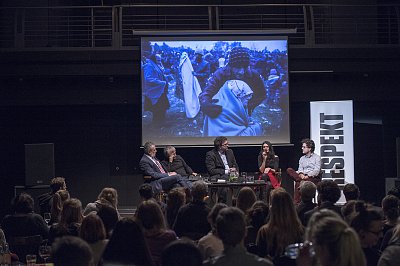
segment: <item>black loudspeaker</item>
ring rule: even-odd
[[[25,186],[45,185],[49,184],[50,180],[54,177],[55,173],[54,160],[54,143],[42,143],[38,144],[25,144]]]

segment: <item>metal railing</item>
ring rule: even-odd
[[[140,31],[188,31],[186,32],[228,30],[233,31],[291,29],[296,29],[296,33],[289,35],[289,44],[299,47],[334,46],[399,46],[400,34],[400,4],[386,5],[326,5],[284,4],[256,4],[252,5],[151,5],[87,6],[59,7],[32,7],[0,8],[0,49],[4,50],[59,49],[129,49],[139,45],[139,41]],[[139,33],[134,35],[133,31]]]

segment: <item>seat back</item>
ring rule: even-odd
[[[38,250],[43,240],[42,236],[40,235],[34,235],[32,236],[11,237],[7,239],[10,247],[10,251],[16,254],[21,262],[26,262],[25,260],[27,254],[34,254],[38,255]]]

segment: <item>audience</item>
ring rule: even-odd
[[[65,236],[58,239],[52,246],[52,251],[51,256],[53,260],[54,266],[72,266],[70,265],[79,266],[92,266],[93,264],[92,252],[88,244],[83,240],[77,237],[73,236]]]
[[[223,248],[223,244],[220,238],[216,234],[216,219],[220,210],[227,207],[227,205],[223,203],[218,203],[213,206],[207,218],[210,225],[212,229],[207,235],[199,239],[198,244],[199,249],[203,259],[205,260],[216,256],[222,254]]]
[[[387,247],[383,250],[382,254],[378,262],[378,266],[395,266],[400,265],[400,255],[399,257],[400,251],[400,223],[399,221],[393,231],[393,234],[389,242]]]
[[[197,248],[191,241],[180,240],[176,240],[166,246],[162,253],[162,266],[199,266],[203,265],[203,260],[199,250]]]
[[[150,254],[140,223],[130,218],[123,218],[118,221],[111,237],[103,253],[103,257],[102,258],[104,266],[110,265],[127,265],[150,266],[154,265],[151,259]]]
[[[361,248],[358,237],[355,231],[350,227],[334,212],[327,210],[328,212],[332,212],[332,215],[325,216],[318,219],[314,218],[314,216],[320,216],[319,212],[314,213],[310,221],[315,220],[311,227],[309,224],[310,232],[311,230],[309,238],[312,243],[312,246],[308,246],[310,242],[305,242],[305,245],[301,251],[297,263],[298,266],[320,265],[321,266],[361,266],[366,265],[365,257]],[[315,253],[314,257],[310,256],[311,252],[310,251],[311,247]],[[316,264],[312,264],[315,259]]]
[[[50,192],[43,194],[38,197],[38,199],[40,210],[40,214],[43,216],[44,213],[50,213],[53,201],[53,196],[57,191],[62,190],[66,190],[67,188],[66,184],[65,179],[64,177],[56,177],[51,179],[50,184]]]
[[[4,217],[2,221],[1,226],[7,239],[14,237],[26,236],[41,235],[44,240],[48,238],[49,229],[44,220],[40,215],[33,212],[34,208],[34,200],[29,194],[25,193],[21,193],[14,198],[12,203],[13,207],[14,214],[8,215]]]
[[[189,203],[181,207],[178,212],[173,228],[173,229],[179,237],[187,237],[191,239],[196,241],[205,235],[211,230],[211,226],[208,222],[207,217],[210,211],[210,209],[206,204],[204,200],[208,193],[208,189],[207,184],[203,181],[195,181],[193,185],[191,193],[192,193],[192,201]]]
[[[388,195],[383,198],[382,203],[381,202],[384,217],[383,234],[384,235],[390,229],[395,227],[397,223],[397,219],[399,218],[399,209],[400,199],[393,195]]]
[[[104,205],[97,213],[97,214],[101,219],[104,225],[106,232],[107,239],[109,239],[115,227],[115,226],[119,219],[119,215],[117,211],[114,207],[106,205]]]
[[[246,215],[247,212],[252,206],[256,201],[257,199],[256,195],[253,189],[249,187],[244,187],[240,189],[237,197],[236,206],[237,207],[243,211]]]
[[[340,199],[341,193],[340,189],[337,183],[336,184],[333,180],[328,179],[324,180],[323,180],[317,184],[318,197],[317,198],[319,206],[314,209],[309,211],[304,214],[304,224],[307,224],[311,216],[315,211],[323,209],[328,209],[332,210],[336,212],[341,216],[341,209],[339,206],[335,205],[338,200]]]
[[[104,250],[108,242],[106,239],[106,232],[102,221],[100,217],[98,217],[95,213],[91,213],[83,219],[80,229],[79,236],[88,243],[92,251],[93,255],[93,259],[94,265],[98,265],[101,258]]]
[[[295,262],[289,260],[283,256],[286,246],[293,243],[302,242],[304,233],[304,228],[297,215],[293,201],[290,195],[282,188],[276,188],[271,193],[269,220],[266,224],[261,227],[257,236],[257,246],[259,251],[259,255],[263,257],[269,257],[273,259],[275,265],[295,265]]]
[[[185,191],[181,188],[173,188],[168,192],[167,201],[166,211],[165,212],[166,220],[168,228],[172,228],[175,222],[179,209],[185,204],[186,196]]]
[[[54,193],[52,200],[51,213],[51,219],[49,223],[49,225],[56,223],[58,223],[60,219],[61,212],[63,208],[64,202],[69,199],[70,199],[70,196],[68,191],[63,189],[61,189]]]
[[[360,194],[359,187],[356,185],[351,183],[347,183],[343,188],[343,193],[345,197],[346,201],[347,202],[351,200],[359,200]]]
[[[70,199],[65,201],[62,211],[61,210],[60,222],[52,225],[50,228],[48,242],[50,244],[52,244],[56,238],[61,237],[66,235],[79,236],[79,229],[83,218],[82,213],[82,206],[81,201],[75,198]]]
[[[244,243],[248,251],[252,253],[258,254],[256,244],[257,234],[260,228],[267,222],[267,218],[269,213],[269,207],[265,202],[261,201],[256,201],[253,205],[249,210],[247,214],[246,221],[247,225],[246,230],[247,228],[247,233],[245,238]]]
[[[161,265],[161,253],[163,249],[167,245],[173,241],[177,239],[175,232],[166,228],[164,217],[160,208],[158,204],[152,200],[142,202],[139,206],[135,216],[144,228],[144,235],[149,248],[150,254],[153,261],[155,265]]]
[[[314,197],[315,199],[316,191],[316,186],[313,182],[309,181],[301,181],[300,183],[299,192],[301,201],[300,202],[296,207],[296,211],[300,220],[305,227],[306,225],[304,214],[309,211],[313,210],[317,205],[317,204],[313,202]]]
[[[268,260],[247,252],[243,243],[246,232],[246,225],[244,215],[240,209],[233,207],[227,207],[220,211],[216,220],[216,229],[218,237],[222,240],[224,248],[223,254],[209,260],[205,261],[204,265],[208,266],[209,265],[223,266],[228,265],[232,266],[255,265],[273,265],[273,263]]]
[[[355,212],[352,220],[351,221],[351,226],[357,233],[359,237],[361,246],[364,252],[367,261],[367,265],[377,265],[380,255],[380,251],[375,247],[378,243],[382,236],[382,230],[383,224],[382,217],[379,211],[371,206],[362,201],[357,201],[354,207]]]
[[[114,208],[116,210],[118,210],[117,205],[118,207],[118,195],[117,190],[113,188],[106,187],[102,189],[102,190],[98,196],[96,201],[92,203],[87,204],[87,205],[83,213],[83,215],[88,215],[91,211],[98,212],[104,206],[110,206]]]

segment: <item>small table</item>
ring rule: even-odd
[[[233,190],[237,188],[247,187],[256,188],[258,187],[260,189],[260,193],[263,193],[266,186],[266,182],[263,180],[257,180],[253,182],[240,182],[242,183],[236,182],[206,182],[209,188],[228,188],[227,195],[227,204],[228,206],[232,206],[232,204]],[[215,202],[218,202],[218,195],[216,195],[216,198]]]

